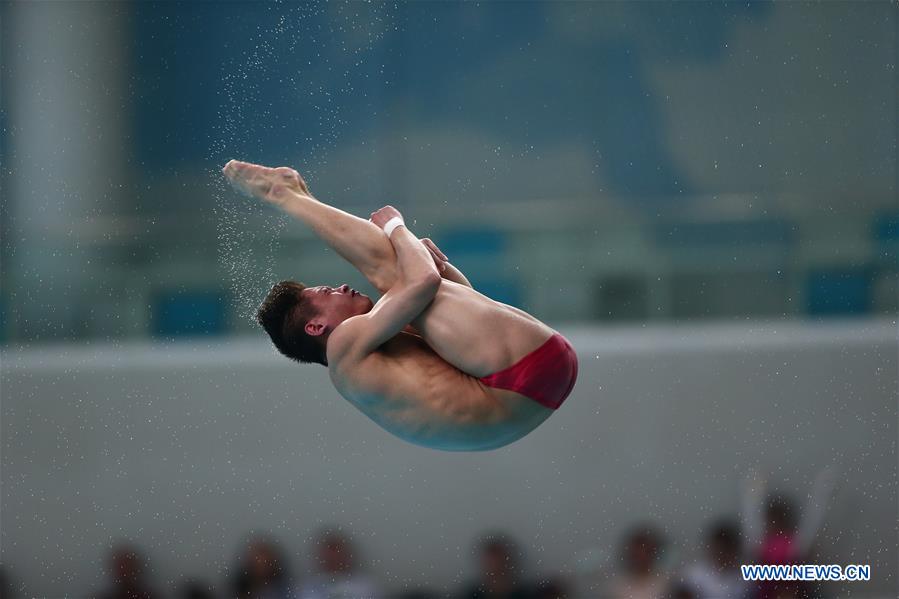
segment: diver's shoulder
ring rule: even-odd
[[[364,357],[353,351],[357,334],[357,330],[359,325],[359,316],[355,316],[345,320],[339,324],[329,335],[326,347],[326,356],[329,365],[334,364],[339,364],[349,361],[358,360]]]
[[[384,379],[388,378],[392,370],[390,360],[385,360],[379,351],[368,353],[363,355],[353,351],[351,347],[347,347],[348,342],[339,343],[332,350],[329,339],[328,356],[328,366],[329,374],[333,384],[341,391],[356,393],[368,393],[374,390],[379,390],[383,387]]]

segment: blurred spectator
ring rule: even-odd
[[[604,595],[611,598],[646,599],[657,599],[664,596],[669,586],[669,576],[659,566],[664,543],[661,533],[651,526],[643,525],[632,530],[624,537],[621,556],[623,572],[610,580]]]
[[[12,595],[11,588],[12,587],[11,582],[8,577],[5,568],[0,564],[0,599],[11,599]]]
[[[766,481],[756,472],[747,480],[744,496],[743,516],[746,541],[746,553],[749,560],[756,563],[781,565],[801,563],[808,563],[813,542],[819,528],[836,481],[836,471],[827,467],[816,477],[808,497],[808,502],[803,512],[798,513],[794,502],[786,495],[770,493],[764,501],[760,498],[766,497]],[[763,581],[756,586],[754,596],[760,599],[768,599],[776,597],[803,597],[811,595],[809,585],[777,581]]]
[[[337,529],[327,529],[318,534],[315,544],[315,552],[317,571],[302,585],[297,599],[368,599],[378,597],[379,591],[373,580],[357,568],[354,548],[349,538]]]
[[[503,533],[492,533],[485,536],[478,545],[479,555],[479,579],[459,595],[459,599],[515,599],[530,598],[532,594],[529,587],[521,580],[521,552],[519,546]]]
[[[784,495],[770,495],[764,507],[765,519],[765,530],[759,553],[763,563],[772,564],[781,564],[790,563],[804,552],[797,546],[796,531],[798,521],[795,505],[791,499]]]
[[[181,599],[214,599],[215,595],[211,584],[195,580],[188,579],[182,582],[178,589],[176,596]]]
[[[699,599],[699,596],[689,584],[682,582],[678,582],[673,585],[668,593],[665,597],[670,597],[670,599]]]
[[[144,578],[144,560],[136,548],[128,545],[119,545],[112,550],[109,556],[109,571],[111,582],[110,587],[97,595],[101,599],[151,599],[161,597]]]
[[[261,537],[256,537],[250,541],[244,554],[239,561],[233,584],[233,595],[239,599],[288,599],[291,595],[289,577],[281,551],[275,542],[269,539]]]
[[[394,599],[440,599],[444,596],[435,591],[423,588],[421,589],[416,589],[400,592]]]
[[[533,599],[564,599],[570,596],[568,590],[567,586],[561,578],[554,577],[539,580],[535,587],[532,595]]]
[[[741,539],[739,524],[735,521],[724,518],[711,526],[704,539],[705,551],[703,559],[686,570],[684,577],[685,584],[696,599],[739,599],[745,597],[748,590],[747,584],[743,579],[740,571]]]

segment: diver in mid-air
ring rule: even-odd
[[[389,206],[377,210],[367,221],[316,200],[297,171],[286,167],[272,168],[231,160],[222,171],[237,188],[278,207],[308,225],[323,240],[360,271],[383,296],[376,302],[346,285],[308,287],[295,281],[281,281],[270,290],[256,316],[282,354],[295,360],[326,365],[337,392],[386,430],[412,443],[443,450],[483,450],[497,448],[520,439],[546,420],[564,401],[576,383],[578,365],[575,351],[563,336],[524,311],[491,299],[474,290],[466,278],[429,239],[420,240],[407,228],[399,211]]]

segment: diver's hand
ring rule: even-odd
[[[377,226],[383,230],[386,223],[393,218],[398,218],[403,219],[401,213],[393,207],[388,205],[381,208],[371,214],[370,221],[377,225]]]
[[[430,238],[423,238],[419,241],[427,248],[431,255],[437,268],[442,274],[446,269],[446,265],[448,261],[447,257],[443,253]]]

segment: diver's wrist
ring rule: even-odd
[[[396,229],[401,226],[405,226],[403,219],[400,217],[393,217],[385,223],[383,229],[389,238]]]

